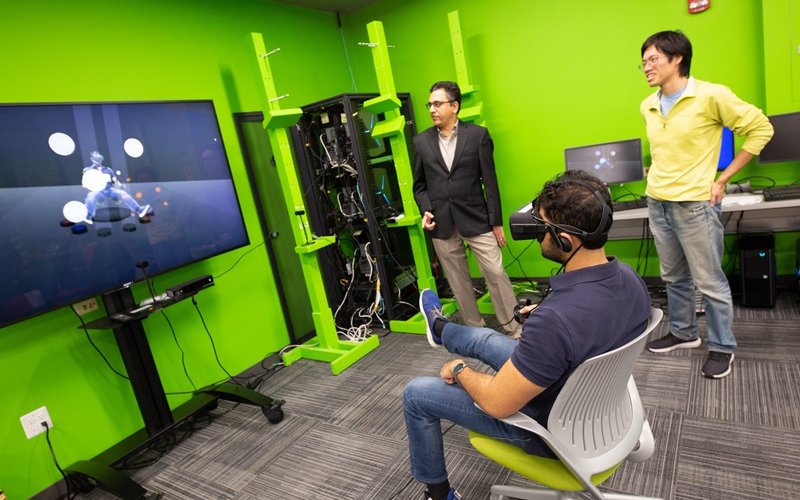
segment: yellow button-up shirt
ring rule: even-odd
[[[648,173],[646,194],[651,197],[667,201],[701,201],[710,199],[710,189],[715,177],[720,150],[723,126],[730,128],[735,134],[747,137],[740,148],[756,156],[773,136],[773,128],[761,110],[739,98],[726,86],[702,81],[689,77],[684,93],[665,117],[660,111],[659,91],[647,97],[639,107],[645,122],[652,162]]]

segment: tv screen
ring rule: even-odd
[[[772,138],[763,149],[759,156],[758,163],[769,163],[795,161],[800,160],[800,119],[800,112],[786,114],[774,115],[768,117],[774,129],[774,134]]]
[[[735,156],[735,147],[733,134],[731,130],[726,127],[723,127],[722,134],[722,138],[718,163],[718,170],[720,171],[725,170],[732,161]]]
[[[593,174],[606,184],[620,184],[643,180],[643,170],[641,148],[641,140],[637,138],[628,140],[586,146],[574,147],[565,149],[566,170],[583,170]]]
[[[0,242],[0,277],[0,327],[143,279],[137,262],[148,261],[148,277],[246,245],[249,243],[212,101],[176,101],[170,102],[0,105]]]

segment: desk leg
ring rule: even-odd
[[[195,394],[208,394],[222,399],[261,407],[262,411],[270,423],[275,424],[279,423],[284,418],[284,413],[281,407],[285,402],[284,400],[276,400],[246,387],[226,383],[215,386],[201,389]]]
[[[106,465],[92,461],[79,461],[66,468],[65,472],[69,480],[75,480],[76,482],[98,487],[124,500],[138,500],[144,498],[148,491],[124,474]]]

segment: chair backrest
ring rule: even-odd
[[[552,407],[548,422],[548,431],[559,442],[561,450],[568,453],[570,459],[576,460],[597,471],[609,468],[622,461],[636,446],[645,421],[644,412],[634,384],[630,384],[634,394],[629,393],[629,379],[632,383],[632,371],[637,359],[643,350],[648,336],[661,320],[663,311],[653,308],[647,328],[635,339],[616,349],[586,360],[571,374]]]

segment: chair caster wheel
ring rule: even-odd
[[[279,404],[278,406],[266,407],[262,407],[262,411],[263,413],[271,424],[276,424],[282,421],[284,417],[284,413]]]

